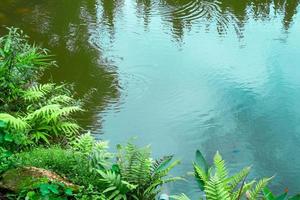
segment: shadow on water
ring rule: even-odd
[[[87,111],[84,116],[80,116],[80,122],[85,126],[89,127],[99,126],[101,120],[95,118],[95,115],[100,112],[108,103],[117,101],[119,95],[117,88],[118,83],[116,74],[113,69],[107,68],[105,62],[101,57],[101,53],[100,49],[93,47],[89,42],[89,31],[91,24],[95,19],[96,8],[95,7],[96,1],[72,0],[58,1],[39,1],[41,0],[25,1],[5,0],[0,2],[0,16],[6,16],[2,25],[19,27],[36,42],[46,48],[50,49],[55,58],[58,62],[59,68],[52,69],[45,76],[45,80],[51,79],[56,82],[65,82],[74,83],[76,91],[80,97],[90,90],[94,88],[98,91],[93,94],[95,96],[87,103],[87,107],[92,108]],[[1,33],[5,32],[5,28],[1,28]],[[108,18],[112,18],[110,15]]]

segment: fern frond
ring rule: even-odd
[[[122,199],[127,200],[126,193],[136,188],[137,186],[122,180],[120,175],[115,173],[116,172],[109,171],[103,172],[105,171],[98,170],[98,172],[101,176],[102,177],[100,181],[107,186],[105,190],[103,192],[104,194],[108,194],[108,200],[115,199]]]
[[[159,177],[162,177],[167,176],[172,169],[181,163],[181,162],[180,160],[176,160],[174,161],[170,164],[163,170],[162,170],[155,174],[159,175]]]
[[[204,183],[208,181],[208,174],[205,174],[207,173],[203,170],[205,169],[203,169],[195,163],[193,164],[195,173],[195,177],[204,182]]]
[[[254,189],[249,191],[248,194],[248,196],[249,200],[254,200],[258,199],[258,197],[262,191],[264,187],[266,187],[269,182],[273,177],[269,178],[264,178],[260,180],[259,180]]]
[[[245,184],[241,187],[243,188],[238,188],[240,189],[232,193],[231,198],[231,200],[240,200],[242,196],[243,197],[246,193],[247,191],[251,190],[251,189],[255,183],[255,181],[252,181],[248,183],[243,183]]]
[[[170,163],[173,158],[173,156],[165,156],[161,158],[162,159],[156,160],[154,161],[152,165],[152,169],[153,173],[158,172],[162,170]]]
[[[119,152],[119,156],[118,161],[124,180],[134,184],[143,184],[148,181],[151,176],[151,165],[150,152],[149,147],[144,148],[140,149],[135,145],[131,143],[129,143],[125,146],[125,150],[123,152]]]
[[[171,199],[178,200],[190,200],[190,198],[184,194],[183,193],[179,195],[174,195],[170,196]]]
[[[49,93],[55,88],[55,84],[51,83],[47,83],[49,84],[42,84],[30,87],[27,91],[24,92],[23,97],[25,100],[30,101],[35,101],[40,99]]]
[[[96,141],[96,144],[95,142],[94,148],[100,151],[107,151],[109,147],[109,141],[105,141],[101,140],[100,141]]]
[[[55,119],[59,117],[68,116],[76,112],[83,111],[79,106],[67,106],[69,107],[65,107],[61,108],[59,112],[53,113],[53,114],[52,118]]]
[[[79,133],[80,127],[78,124],[70,122],[61,122],[56,125],[56,126],[59,131],[61,131],[69,136],[75,135],[75,134]]]
[[[59,113],[61,109],[61,106],[58,104],[51,104],[42,107],[29,114],[26,118],[26,120],[44,119],[51,119],[53,114],[55,113]]]
[[[68,104],[74,101],[75,100],[71,97],[67,95],[59,95],[57,96],[52,97],[49,101],[48,99],[48,103],[50,104]]]
[[[71,141],[71,145],[73,149],[87,155],[91,153],[94,145],[95,143],[95,139],[91,134],[89,131],[88,133],[78,136],[72,143]]]
[[[220,180],[218,176],[215,176],[210,179],[210,180],[206,182],[205,186],[205,190],[206,198],[208,200],[230,200],[230,196],[229,192],[228,192],[225,184]]]
[[[18,131],[24,131],[31,126],[28,126],[30,125],[26,123],[26,121],[21,118],[17,118],[7,113],[0,113],[0,121],[2,121],[6,123],[8,127],[8,128],[12,128]]]
[[[231,192],[246,178],[250,172],[251,168],[252,167],[247,167],[243,169],[239,172],[232,176],[227,179],[227,181],[229,184],[229,191],[231,191]]]
[[[228,172],[225,165],[225,161],[222,158],[218,151],[217,152],[214,157],[214,163],[216,170],[216,175],[221,182],[225,182],[227,178],[228,174]]]

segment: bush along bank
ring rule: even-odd
[[[170,171],[181,162],[170,156],[165,156],[159,159],[152,159],[150,147],[138,147],[133,142],[129,142],[125,145],[118,145],[116,153],[109,152],[107,141],[97,141],[89,132],[85,133],[73,117],[73,113],[82,112],[83,102],[75,97],[71,86],[67,84],[56,84],[51,82],[44,84],[39,83],[39,79],[47,69],[56,65],[48,51],[38,46],[29,43],[28,38],[22,31],[15,28],[8,28],[8,34],[0,37],[0,192],[0,199],[23,199],[32,200],[47,199],[118,200],[151,200],[158,199],[163,186],[169,182],[180,181],[186,181],[181,177],[170,176]],[[290,197],[285,193],[279,196],[274,195],[267,187],[272,178],[264,178],[258,181],[247,179],[251,168],[246,168],[231,177],[219,152],[214,156],[214,163],[212,167],[208,165],[201,153],[197,151],[194,165],[194,175],[199,187],[199,195],[203,199],[211,200],[216,199],[224,200],[245,199],[300,199],[299,196]],[[161,197],[163,198],[190,199],[184,194]]]

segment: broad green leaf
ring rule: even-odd
[[[68,189],[64,189],[66,190],[64,191],[66,195],[71,196],[73,195],[73,192],[71,188],[66,188]]]
[[[52,184],[48,186],[48,188],[51,192],[55,194],[59,194],[58,185]]]
[[[266,200],[275,200],[275,196],[273,194],[269,189],[270,188],[265,187],[263,190],[264,198],[265,196]]]
[[[209,166],[207,162],[202,154],[198,149],[196,152],[196,158],[195,163],[199,166],[207,173],[208,173]]]
[[[50,192],[48,188],[48,184],[42,184],[38,187],[40,188],[40,193],[41,191],[42,196],[46,196],[46,195],[50,194]]]
[[[291,200],[300,200],[300,194],[298,194],[296,195],[287,199]]]
[[[165,160],[163,161],[165,162],[160,163],[160,164],[155,171],[155,172],[159,172],[164,169],[165,169],[165,166],[166,168],[171,161],[173,157],[174,156],[170,156]]]

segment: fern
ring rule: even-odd
[[[48,67],[54,64],[46,50],[34,45],[28,44],[28,37],[20,30],[16,28],[8,28],[9,33],[6,35],[0,38],[0,64],[1,68],[0,73],[0,84],[1,88],[0,99],[0,112],[17,112],[21,110],[24,111],[28,105],[28,100],[32,100],[40,98],[43,94],[39,90],[40,88],[29,87],[33,84],[35,84],[37,79],[41,76],[43,71]]]
[[[221,182],[226,184],[226,179],[228,175],[228,172],[225,166],[225,161],[224,161],[219,153],[220,152],[217,152],[214,157],[214,162],[216,170],[216,176],[219,180]]]
[[[254,200],[258,199],[258,197],[261,193],[264,188],[266,187],[269,182],[273,177],[269,178],[264,178],[260,180],[259,180],[254,189],[251,190],[247,192],[248,199],[250,200]]]
[[[41,99],[43,97],[44,97],[48,94],[55,88],[55,84],[51,83],[47,83],[49,84],[42,84],[30,87],[27,91],[24,91],[24,93],[23,98],[28,101],[30,102],[34,102]]]
[[[243,169],[242,170],[231,177],[229,177],[227,181],[229,182],[229,190],[233,191],[248,175],[250,173],[251,167],[247,167]]]
[[[237,200],[241,199],[241,197],[245,196],[246,193],[252,188],[255,183],[254,179],[253,181],[252,181],[248,183],[244,183],[242,187],[232,193],[231,198],[233,200]]]
[[[86,155],[89,155],[91,153],[95,143],[95,140],[93,136],[89,132],[85,134],[79,136],[72,142],[71,143],[72,148],[76,151],[78,151]]]
[[[229,174],[224,161],[218,151],[214,157],[214,164],[211,168],[207,169],[207,163],[199,150],[196,153],[197,164],[195,161],[193,164],[195,173],[194,174],[197,180],[201,183],[199,186],[201,190],[205,192],[205,196],[207,200],[239,200],[246,196],[250,200],[256,200],[263,188],[267,185],[271,178],[266,178],[259,181],[256,185],[254,189],[253,188],[255,181],[246,182],[246,179],[250,171],[250,167],[247,167],[230,177],[228,177],[228,173]],[[175,199],[185,199],[186,197],[184,194],[179,196],[175,196]]]
[[[88,158],[90,167],[90,170],[107,170],[111,163],[108,161],[112,158],[113,154],[109,153],[108,150],[108,142],[106,141],[96,141],[94,137],[89,132],[87,133],[82,135],[75,138],[73,142],[71,142],[72,149],[84,155]]]
[[[101,176],[102,177],[101,182],[106,185],[106,189],[102,192],[105,194],[107,194],[108,200],[117,199],[121,199],[125,200],[127,199],[126,195],[129,191],[134,190],[137,186],[123,180],[122,180],[120,175],[115,173],[116,172],[108,171],[104,172],[100,170],[98,170],[98,172]]]
[[[68,136],[71,137],[75,134],[78,134],[80,129],[80,126],[78,124],[71,122],[61,122],[56,124],[56,128],[62,133],[63,133]]]
[[[58,113],[60,113],[61,106],[58,104],[51,104],[42,107],[36,110],[29,114],[26,118],[26,120],[42,120],[46,119],[48,121],[55,119],[58,117]]]
[[[206,182],[208,181],[208,177],[209,178],[207,173],[199,166],[195,163],[193,164],[196,178],[197,178],[205,183]]]
[[[174,195],[170,196],[171,199],[180,200],[190,200],[190,198],[184,194],[183,193],[179,195]]]
[[[29,125],[24,119],[20,118],[17,117],[17,118],[7,113],[0,113],[0,121],[2,121],[6,123],[9,129],[14,129],[14,130],[23,132],[24,131],[30,127]]]
[[[217,175],[213,177],[208,181],[207,181],[205,185],[205,189],[206,199],[209,200],[229,200],[230,198],[228,190],[227,192],[225,185],[224,187],[224,182],[221,182],[223,181],[219,179],[218,175]]]
[[[161,187],[164,183],[177,181],[183,179],[179,177],[168,177],[170,170],[180,163],[179,161],[172,162],[172,156],[168,156],[158,160],[153,161],[150,156],[150,147],[139,148],[135,145],[129,142],[125,147],[119,146],[118,156],[117,157],[118,165],[120,168],[120,172],[124,180],[132,184],[137,185],[137,188],[131,192],[131,195],[136,197],[136,199],[150,200],[154,199],[156,195],[161,191]]]
[[[57,95],[59,96],[55,96],[48,100],[48,103],[53,104],[68,104],[74,102],[74,99],[70,97],[67,95]]]

